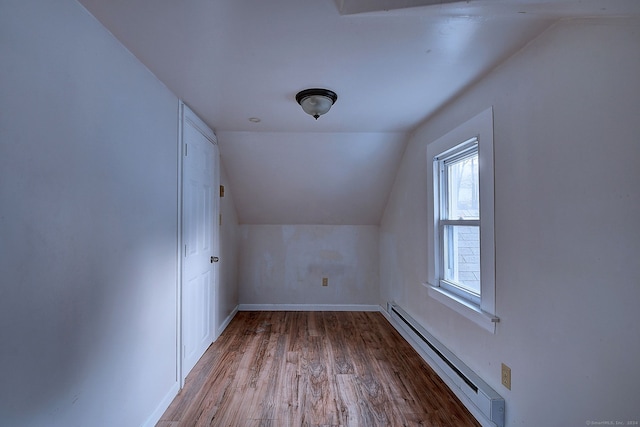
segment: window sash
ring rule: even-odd
[[[448,167],[469,158],[476,156],[479,158],[479,151],[478,138],[474,137],[439,155],[434,157],[434,170],[438,170],[438,200],[439,218],[446,219],[450,218],[449,205],[450,185],[454,185],[449,180]]]
[[[439,222],[440,266],[440,274],[439,283],[440,287],[472,302],[479,305],[481,300],[481,291],[475,292],[470,286],[465,284],[463,280],[457,281],[450,277],[449,271],[454,275],[461,272],[452,268],[446,264],[458,262],[459,256],[455,249],[455,238],[449,236],[447,230],[453,231],[453,227],[473,227],[478,228],[478,233],[480,230],[480,220],[443,220]],[[479,271],[479,261],[478,263],[478,273]]]
[[[480,220],[466,220],[462,219],[452,220],[443,219],[439,220],[439,227],[441,228],[448,225],[455,226],[475,226],[480,227]]]
[[[438,172],[438,195],[437,202],[439,206],[439,217],[437,221],[439,248],[439,286],[444,289],[479,306],[481,302],[481,293],[473,291],[463,284],[446,278],[447,272],[452,270],[446,264],[454,259],[453,250],[455,243],[453,238],[448,237],[446,230],[458,226],[476,227],[480,229],[480,219],[448,219],[448,209],[449,187],[447,166],[479,154],[478,138],[474,137],[434,157],[434,167]]]

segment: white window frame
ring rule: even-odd
[[[495,333],[495,324],[500,320],[495,314],[495,248],[494,225],[494,187],[493,142],[493,109],[489,108],[431,143],[427,147],[427,176],[433,179],[427,183],[428,204],[427,219],[429,227],[429,254],[427,287],[429,296],[451,308],[490,332]],[[443,266],[440,251],[440,239],[442,238],[440,230],[440,204],[438,198],[441,192],[440,181],[440,172],[437,166],[437,159],[461,144],[477,140],[479,164],[480,220],[480,247],[481,293],[479,298],[471,298],[463,292],[458,292],[440,281],[443,277]]]

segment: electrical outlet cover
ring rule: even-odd
[[[511,370],[508,366],[503,363],[501,365],[501,381],[504,386],[508,389],[511,390]]]

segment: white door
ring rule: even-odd
[[[218,213],[219,205],[218,198],[219,184],[218,153],[215,136],[185,105],[183,111],[182,138],[182,160],[183,164],[182,193],[182,238],[184,254],[182,265],[181,295],[182,355],[182,382],[190,371],[215,338],[215,324],[217,300],[217,269]]]

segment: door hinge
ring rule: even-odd
[[[188,144],[185,143],[184,146],[184,155],[185,157],[188,156]]]

